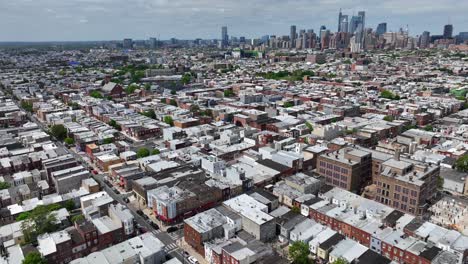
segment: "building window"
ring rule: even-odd
[[[396,193],[394,193],[394,199],[400,200],[398,199],[400,199],[400,195]]]
[[[395,185],[395,191],[400,192],[401,192],[401,186],[397,185]]]

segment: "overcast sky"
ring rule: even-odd
[[[208,38],[220,38],[221,26],[228,25],[228,34],[234,36],[259,37],[267,34],[284,35],[289,34],[289,25],[296,24],[298,29],[313,29],[317,31],[322,24],[333,31],[337,31],[337,19],[339,7],[343,9],[343,13],[351,15],[361,10],[366,11],[366,27],[375,28],[378,23],[387,22],[389,31],[405,27],[408,23],[411,35],[417,35],[426,30],[434,34],[442,34],[443,25],[450,21],[454,26],[454,33],[468,30],[468,0],[463,0],[0,0],[0,41],[98,40],[112,40],[125,38],[144,39],[151,37],[166,39],[173,37],[181,39]]]

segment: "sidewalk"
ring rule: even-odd
[[[182,238],[177,241],[178,246],[183,250],[188,252],[191,256],[193,256],[198,260],[200,264],[209,264],[209,262],[202,256],[197,252],[189,245],[187,244],[183,238]]]

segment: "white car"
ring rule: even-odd
[[[199,263],[197,259],[195,257],[191,256],[190,256],[187,258],[190,263],[194,264],[198,264]]]

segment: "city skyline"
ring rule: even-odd
[[[221,3],[208,0],[194,2],[158,0],[157,1],[141,0],[131,4],[118,0],[76,0],[64,2],[53,0],[46,0],[39,3],[25,0],[11,2],[3,2],[0,11],[0,21],[6,27],[0,34],[0,41],[60,41],[117,40],[125,38],[144,39],[151,37],[157,37],[161,39],[169,39],[173,37],[180,39],[220,39],[219,28],[226,25],[229,29],[229,36],[244,36],[248,38],[257,38],[263,35],[289,35],[290,25],[296,25],[297,29],[313,29],[316,33],[322,24],[333,32],[337,31],[337,18],[339,10],[349,16],[349,20],[361,10],[366,12],[365,27],[375,29],[379,23],[387,23],[387,31],[396,31],[401,27],[409,26],[410,35],[421,35],[423,31],[428,31],[433,35],[442,35],[444,25],[449,23],[453,25],[453,36],[468,29],[468,20],[463,12],[468,9],[468,3],[461,1],[415,1],[409,2],[398,0],[381,3],[370,3],[366,1],[335,1],[332,5],[323,1],[312,2],[301,0],[285,3],[278,1],[270,4],[266,0],[237,2],[225,1]]]

